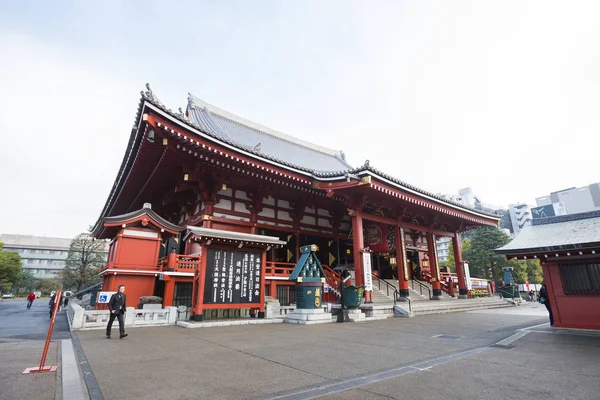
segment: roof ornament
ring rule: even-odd
[[[164,108],[165,107],[164,105],[158,98],[154,93],[151,88],[149,83],[145,83],[147,84],[145,86],[147,90],[141,94],[149,100],[154,102],[158,105]]]
[[[366,160],[364,164],[365,169],[366,168],[369,168],[370,166],[370,161],[368,160]]]
[[[261,150],[261,142],[259,142],[251,149],[256,152],[260,152]]]

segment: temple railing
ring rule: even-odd
[[[136,326],[158,326],[175,325],[178,315],[178,311],[177,307],[167,307],[163,309],[135,309],[132,307],[127,307],[127,312],[125,316],[125,327]],[[68,322],[72,330],[101,329],[105,330],[111,313],[109,310],[87,310],[75,303],[69,302],[67,313]]]
[[[164,257],[159,260],[158,264],[161,271],[178,272],[193,272],[199,269],[201,265],[201,257],[199,256],[181,255],[173,253],[167,257]]]
[[[295,267],[295,263],[279,262],[266,262],[265,275],[266,278],[272,277],[279,278],[289,278],[292,272]]]
[[[329,286],[331,291],[339,298],[341,297],[341,293],[339,291],[340,286],[341,282],[341,277],[339,273],[335,271],[330,267],[326,265],[322,265],[324,271],[327,279],[327,282]]]
[[[444,292],[453,297],[454,297],[455,291],[455,283],[450,284],[449,282],[445,282],[442,277],[442,275],[440,275],[441,277],[439,281],[440,286],[440,290]],[[432,284],[432,276],[427,272],[423,272],[421,275],[422,280],[426,281],[430,284]],[[446,275],[450,275],[448,274],[443,274]]]
[[[142,266],[138,264],[132,264],[120,263],[108,262],[105,266],[101,268],[100,272],[104,271],[108,269],[112,269],[133,270],[141,270],[146,271],[155,269],[158,270],[160,269],[157,267],[152,267],[148,265]]]

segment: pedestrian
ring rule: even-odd
[[[108,304],[110,312],[109,320],[106,331],[106,338],[109,339],[111,338],[111,329],[115,318],[117,318],[119,324],[120,340],[128,336],[125,332],[124,325],[124,319],[126,311],[126,295],[124,294],[125,288],[124,284],[118,287],[118,292],[112,295],[110,299]]]
[[[528,301],[532,302],[534,299],[534,294],[533,290],[530,290],[528,293]]]
[[[53,313],[55,304],[56,302],[60,302],[60,299],[57,299],[56,292],[54,292],[51,297],[49,303],[49,317],[52,318]]]
[[[36,297],[35,293],[32,293],[28,295],[27,300],[27,309],[30,309],[34,300],[36,299]]]
[[[546,285],[543,281],[542,286],[539,293],[539,299],[538,301],[543,304],[544,304],[548,311],[549,315],[550,325],[554,327],[554,320],[550,302],[548,293]]]
[[[421,269],[420,265],[417,264],[416,268],[414,269],[413,278],[413,279],[420,280],[421,278]]]

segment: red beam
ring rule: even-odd
[[[412,229],[417,230],[421,232],[433,233],[437,236],[454,237],[456,236],[456,233],[443,231],[436,229],[403,221],[398,221],[394,219],[377,215],[362,213],[363,219],[385,224],[396,226],[397,225],[404,228]]]

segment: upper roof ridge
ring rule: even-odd
[[[192,106],[198,108],[205,108],[209,111],[222,117],[230,120],[235,123],[240,124],[260,132],[307,148],[332,156],[342,159],[342,151],[328,148],[312,143],[300,139],[275,130],[255,122],[251,121],[225,110],[206,102],[203,100],[190,93],[189,92],[188,101],[188,106]]]

